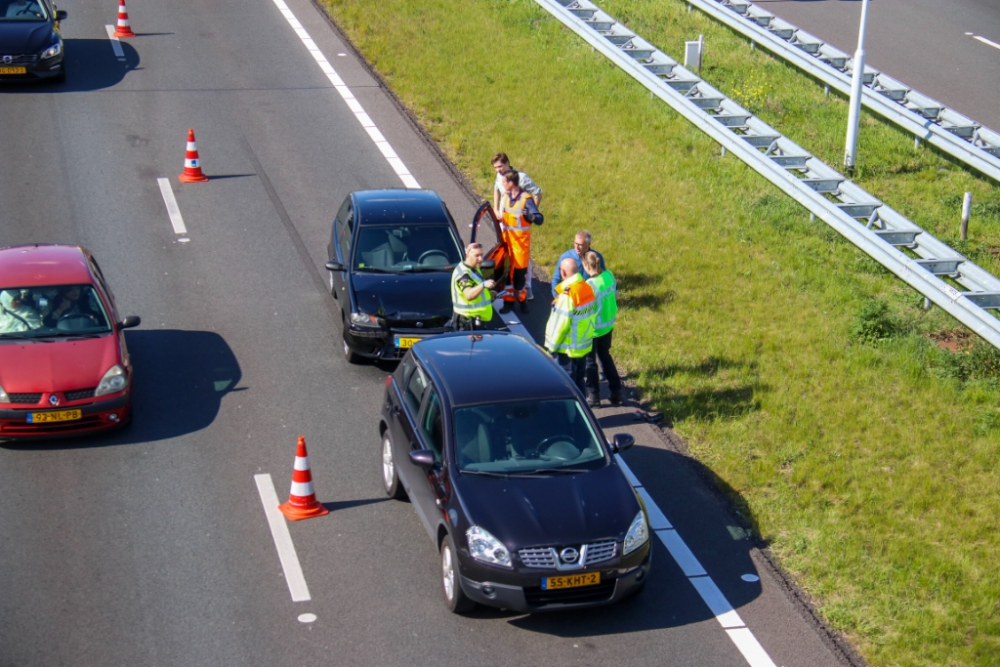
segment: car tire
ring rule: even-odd
[[[449,611],[458,614],[469,612],[475,607],[475,603],[467,597],[461,584],[457,558],[457,552],[450,534],[441,542],[441,566],[442,590],[445,604]]]
[[[382,460],[382,477],[383,487],[386,493],[391,499],[402,500],[406,498],[406,493],[399,479],[393,455],[392,442],[388,430],[383,433],[381,454]]]

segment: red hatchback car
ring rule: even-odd
[[[38,438],[80,434],[123,426],[131,420],[131,391],[132,369],[122,330],[140,324],[139,316],[120,318],[112,295],[95,260],[84,248],[62,245],[33,245],[0,248],[0,439]]]

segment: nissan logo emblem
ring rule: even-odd
[[[3,62],[6,64],[11,64],[13,61],[13,56],[9,55],[5,55],[4,57],[3,55]]]
[[[577,549],[571,547],[567,547],[560,552],[560,556],[561,560],[565,563],[570,564],[576,563],[579,557],[579,553]]]
[[[422,328],[424,325],[424,323],[420,321],[416,322],[416,327],[418,328]]]

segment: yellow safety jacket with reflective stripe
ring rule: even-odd
[[[485,280],[478,271],[461,262],[454,269],[451,279],[451,292],[454,312],[470,319],[478,316],[484,323],[492,320],[493,308],[489,290],[485,289],[472,301],[467,300],[464,295],[464,289],[458,285],[464,277],[468,277],[475,286],[482,284]]]
[[[615,323],[617,312],[616,292],[617,286],[613,274],[606,269],[600,275],[590,278],[586,281],[593,289],[597,303],[597,311],[595,321],[595,337],[600,337],[612,331]]]
[[[546,327],[545,346],[551,352],[565,354],[572,358],[584,357],[591,351],[594,337],[594,323],[597,307],[597,303],[592,288],[578,273],[562,282],[556,288],[558,296],[552,310]]]
[[[501,226],[505,242],[511,253],[511,267],[517,269],[527,269],[530,256],[531,234],[531,223],[523,216],[527,200],[534,198],[529,193],[522,189],[516,200],[512,202],[508,194],[504,193],[501,202],[502,215]]]

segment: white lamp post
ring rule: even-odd
[[[853,59],[853,73],[844,164],[845,168],[849,175],[854,170],[856,159],[859,118],[860,114],[865,58],[864,44],[868,6],[870,0],[862,0],[861,18],[860,23],[858,46]]]

